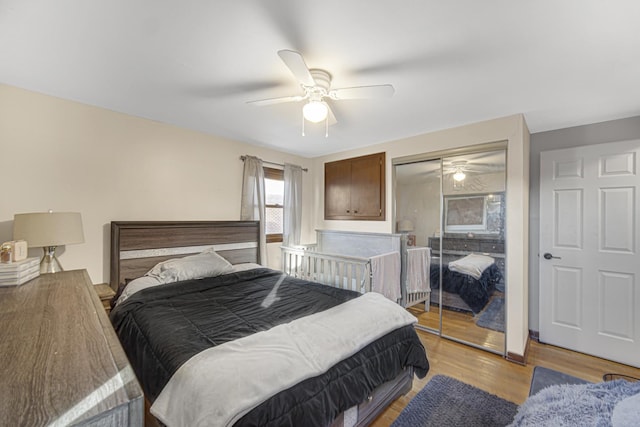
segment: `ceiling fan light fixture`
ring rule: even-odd
[[[326,103],[321,101],[317,101],[311,100],[303,106],[303,115],[305,119],[309,121],[314,123],[318,123],[326,119],[328,114],[328,107]]]
[[[284,49],[278,51],[278,55],[299,83],[305,94],[301,95],[288,96],[250,101],[246,103],[258,106],[262,106],[290,102],[306,101],[302,109],[302,136],[306,135],[304,129],[305,121],[316,123],[325,122],[325,137],[328,137],[328,127],[338,122],[329,105],[322,100],[330,99],[336,101],[346,99],[378,99],[391,97],[395,91],[392,85],[388,84],[346,87],[334,89],[331,88],[332,76],[327,70],[316,68],[308,68],[301,54],[292,50]]]
[[[453,179],[458,182],[460,182],[464,180],[466,176],[466,175],[462,170],[458,169],[453,175]]]

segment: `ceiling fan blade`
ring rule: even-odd
[[[313,86],[316,84],[301,54],[295,51],[289,50],[279,50],[278,54],[297,80],[305,86]]]
[[[285,97],[271,98],[245,102],[248,104],[259,106],[271,105],[276,104],[290,102],[296,102],[305,99],[305,96],[287,96]]]
[[[328,111],[328,125],[331,126],[337,123],[337,120],[330,106],[327,103]]]
[[[380,85],[364,86],[342,88],[331,90],[329,93],[329,97],[334,100],[355,99],[391,98],[395,91],[392,85],[388,84]]]

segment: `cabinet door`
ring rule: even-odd
[[[359,219],[384,219],[384,197],[385,181],[384,172],[385,168],[384,153],[380,153],[372,155],[356,158],[351,160],[351,204],[352,214]]]
[[[351,177],[351,161],[347,160],[325,163],[325,219],[348,219],[351,215],[350,197]]]

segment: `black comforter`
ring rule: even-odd
[[[111,320],[148,399],[153,402],[176,370],[192,356],[207,348],[252,334],[331,307],[358,296],[358,293],[337,289],[291,278],[271,269],[256,269],[211,278],[174,283],[140,291],[112,310]],[[414,367],[418,376],[424,377],[429,367],[424,350],[412,326],[406,326],[390,333],[367,346],[351,357],[337,364],[324,374],[304,381],[270,398],[244,416],[236,425],[326,425],[341,412],[364,400],[375,387],[394,378],[406,367]]]
[[[444,291],[458,294],[463,301],[468,305],[474,313],[479,313],[485,307],[494,291],[497,283],[502,279],[502,274],[498,266],[494,263],[484,270],[480,278],[476,279],[469,275],[453,271],[449,269],[448,265],[443,265],[443,275],[442,286]],[[430,274],[430,279],[433,289],[439,286],[440,265],[435,263],[431,265]]]

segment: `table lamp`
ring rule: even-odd
[[[56,247],[62,245],[84,243],[83,227],[80,213],[70,212],[58,212],[49,211],[49,212],[14,214],[13,236],[14,240],[25,240],[29,247],[43,247],[44,254],[40,264],[40,273],[55,273],[63,270],[55,254]]]
[[[411,235],[407,234],[414,230],[414,226],[411,220],[400,220],[397,225],[397,231],[402,233],[403,239],[406,242],[407,246],[415,246],[415,235]]]
[[[413,223],[409,220],[401,220],[400,222],[399,220],[397,227],[397,231],[401,233],[407,233],[413,231],[414,229]]]

